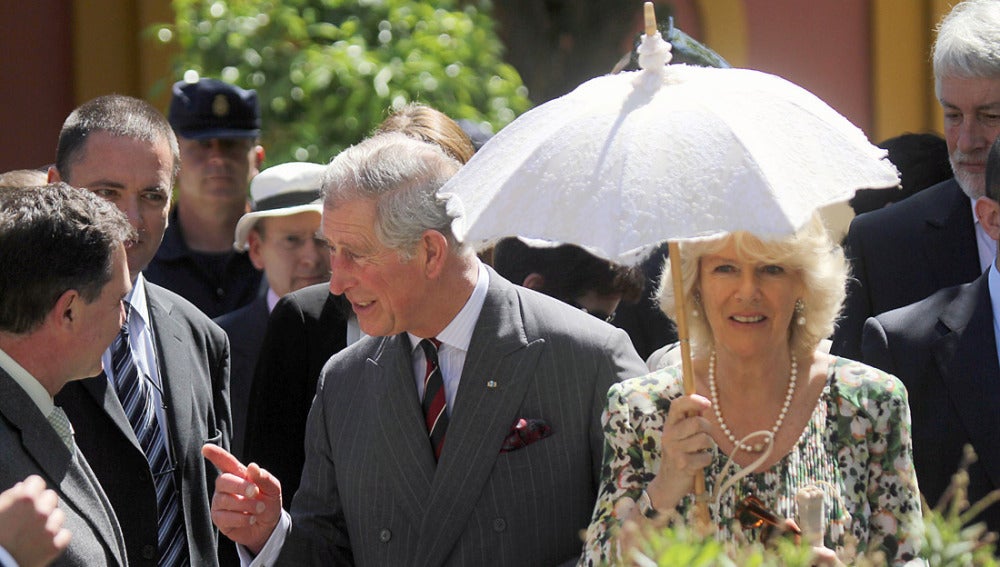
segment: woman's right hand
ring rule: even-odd
[[[654,507],[658,510],[668,510],[674,508],[683,497],[693,491],[695,474],[702,474],[703,469],[709,465],[713,457],[713,450],[716,444],[710,434],[711,427],[709,421],[701,415],[711,407],[711,402],[703,396],[694,394],[682,396],[673,400],[665,422],[661,439],[661,449],[662,453],[660,467],[656,477],[647,486],[646,491]]]

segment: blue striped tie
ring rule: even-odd
[[[126,323],[112,345],[112,358],[117,394],[138,441],[146,456],[154,480],[158,510],[158,545],[160,556],[159,565],[172,567],[188,565],[188,552],[183,518],[181,512],[178,492],[173,481],[173,473],[166,444],[167,438],[156,414],[152,389],[148,379],[142,379],[134,362],[129,339],[128,324]]]

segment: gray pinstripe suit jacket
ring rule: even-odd
[[[513,285],[491,271],[487,298],[472,337],[440,462],[435,466],[414,384],[409,338],[404,334],[388,337],[370,337],[335,355],[324,368],[307,426],[305,469],[292,505],[293,526],[278,563],[288,565],[473,565],[548,566],[575,561],[583,548],[578,531],[587,527],[596,497],[603,440],[600,418],[611,383],[648,372],[625,333],[583,312],[542,295]],[[552,427],[552,435],[518,450],[500,453],[501,444],[519,418],[543,419]]]
[[[48,421],[28,395],[4,370],[0,369],[0,491],[6,490],[29,475],[35,473],[44,479],[48,487],[58,494],[60,507],[65,515],[64,527],[73,533],[68,547],[52,565],[57,566],[92,567],[127,565],[124,539],[117,519],[109,501],[82,453],[78,450],[75,456],[70,453]]]

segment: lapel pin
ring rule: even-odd
[[[489,380],[486,384],[487,388],[493,389],[497,388],[498,383],[494,380]]]

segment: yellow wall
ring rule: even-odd
[[[872,58],[873,86],[872,101],[874,112],[874,138],[881,139],[907,132],[941,132],[942,114],[934,93],[933,71],[930,56],[935,35],[933,31],[941,17],[950,9],[947,0],[872,0]]]
[[[169,86],[172,82],[170,59],[173,52],[154,39],[148,30],[153,23],[173,21],[173,11],[169,0],[73,0],[72,12],[74,96],[78,104],[97,96],[114,92],[147,99],[163,110],[169,102]]]
[[[704,43],[718,53],[735,67],[746,67],[749,61],[749,43],[746,14],[746,8],[744,0],[697,0],[697,6],[701,19]]]

